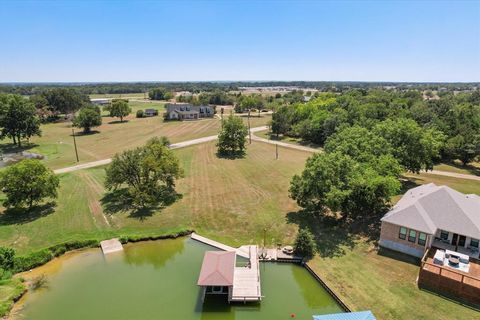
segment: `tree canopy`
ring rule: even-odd
[[[295,253],[300,255],[307,259],[313,257],[316,251],[316,245],[313,234],[307,229],[300,229],[296,237],[294,245],[294,251]]]
[[[381,156],[366,162],[358,162],[348,155],[337,152],[316,154],[308,159],[304,170],[301,175],[295,175],[292,179],[290,189],[290,196],[302,207],[308,210],[323,213],[329,211],[338,212],[345,217],[366,216],[378,214],[388,206],[391,197],[399,191],[400,185],[398,178],[401,169],[397,162],[391,156]]]
[[[0,187],[4,193],[7,199],[2,203],[6,207],[21,207],[26,205],[30,209],[33,205],[37,204],[46,198],[56,199],[57,195],[57,189],[59,185],[59,179],[54,173],[38,160],[23,160],[18,163],[4,169],[0,174]]]
[[[155,88],[149,91],[149,98],[152,100],[168,100],[174,97],[173,93],[165,88],[163,87],[157,87],[159,88]]]
[[[40,93],[40,98],[33,98],[38,103],[42,103],[46,102],[47,106],[53,111],[60,114],[69,114],[74,113],[90,103],[89,97],[85,94],[83,94],[77,90],[70,88],[53,88],[51,89],[45,90]],[[39,108],[40,104],[36,107]]]
[[[41,134],[40,125],[40,121],[36,113],[36,110],[33,104],[27,99],[19,95],[0,95],[0,137],[3,138],[7,137],[13,140],[14,144],[21,146],[21,139],[28,139],[35,135],[40,136]]]
[[[168,139],[162,138],[152,138],[144,146],[115,155],[110,166],[106,169],[106,179],[105,184],[108,190],[115,190],[126,186],[129,198],[135,206],[142,207],[156,204],[160,202],[165,202],[174,192],[175,180],[183,176],[183,171],[176,156],[168,147]]]
[[[84,133],[91,133],[91,128],[102,125],[102,120],[100,108],[97,106],[90,105],[82,108],[75,117],[73,121],[73,124],[75,127],[82,128]]]
[[[121,122],[123,122],[123,118],[127,116],[131,113],[131,109],[128,103],[128,100],[122,99],[113,99],[111,105],[109,109],[110,115],[112,117],[119,117]]]
[[[222,156],[234,157],[239,156],[243,156],[245,152],[246,137],[248,133],[248,129],[244,124],[241,118],[236,116],[230,115],[227,119],[223,121],[223,125],[218,137],[218,141],[217,145],[218,149],[218,154]]]

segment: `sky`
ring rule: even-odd
[[[468,1],[238,1],[36,1],[18,1],[0,0],[0,82],[91,82],[160,81],[298,80],[313,81],[391,81],[426,82],[480,82],[480,0]]]

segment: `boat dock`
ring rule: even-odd
[[[236,252],[237,255],[250,260],[250,256],[247,251],[246,253],[244,247],[236,248],[231,247],[213,240],[207,238],[199,235],[195,233],[191,233],[191,238],[195,240],[206,244],[221,250],[226,251],[232,251]]]
[[[123,247],[120,241],[116,238],[113,239],[107,240],[105,240],[100,242],[101,248],[102,250],[104,255],[115,252],[123,251]]]
[[[231,292],[229,295],[229,301],[234,302],[239,302],[260,301],[262,297],[261,292],[260,275],[258,253],[258,248],[256,245],[245,246],[243,247],[248,247],[249,257],[249,265],[245,267],[235,267],[234,272],[233,287]]]

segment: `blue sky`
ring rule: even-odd
[[[96,81],[279,80],[365,81],[480,81],[480,1],[346,1],[342,2],[308,1],[179,1],[175,2],[133,1],[110,1],[106,2],[78,1],[33,2],[0,0],[0,82]]]

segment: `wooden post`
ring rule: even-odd
[[[73,127],[72,129],[72,133],[74,144],[75,151],[76,157],[76,161],[79,162],[79,160],[77,148],[75,134]]]
[[[277,143],[275,144],[276,148],[276,160],[278,160],[278,144]]]

